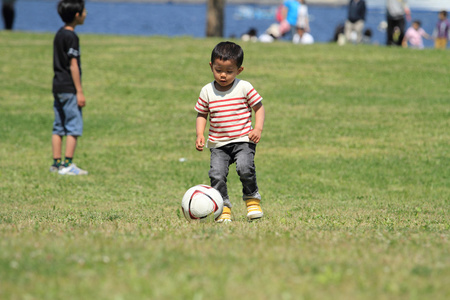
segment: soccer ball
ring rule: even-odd
[[[211,218],[215,220],[222,214],[223,208],[223,200],[219,192],[215,189],[209,186],[205,185],[197,185],[187,190],[183,197],[181,205],[183,213],[185,217],[188,221],[197,220],[203,222]]]

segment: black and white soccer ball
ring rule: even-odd
[[[196,220],[202,222],[203,222],[209,219],[213,219],[215,220],[222,214],[223,208],[223,199],[219,192],[215,189],[209,186],[205,185],[197,185],[187,190],[183,197],[181,204],[182,210],[185,217],[188,221],[192,221]]]

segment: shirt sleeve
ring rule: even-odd
[[[248,92],[246,93],[247,101],[249,106],[252,107],[261,102],[263,98],[260,95],[253,87],[249,82],[247,88]]]
[[[410,38],[411,32],[411,28],[408,28],[404,36],[408,41]]]
[[[79,43],[77,36],[71,34],[67,41],[67,54],[69,58],[77,58],[80,56]]]
[[[425,36],[427,34],[424,29],[420,28],[419,32],[421,36]]]
[[[195,110],[199,113],[204,114],[208,114],[209,112],[209,98],[205,86],[201,91],[199,97],[195,106]]]

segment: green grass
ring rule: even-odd
[[[323,44],[301,47],[285,43],[263,44],[242,43],[245,52],[244,71],[239,77],[251,82],[264,98],[266,121],[262,140],[257,149],[256,165],[265,218],[248,224],[240,194],[241,186],[232,166],[229,177],[229,187],[235,222],[226,225],[187,223],[180,212],[181,197],[191,185],[208,184],[209,154],[195,151],[195,103],[202,86],[213,79],[208,65],[211,49],[220,40],[210,39],[81,35],[83,76],[87,105],[84,111],[85,131],[76,152],[75,163],[91,172],[84,178],[63,177],[48,172],[51,161],[52,94],[52,34],[0,33],[0,299],[401,299],[450,299],[450,245],[449,241],[450,175],[450,63],[448,51],[399,49],[371,46],[345,47]]]

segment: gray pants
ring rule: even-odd
[[[347,42],[351,42],[352,40],[352,32],[356,32],[356,43],[360,43],[362,39],[362,34],[364,27],[365,23],[364,20],[360,20],[354,23],[353,23],[348,20],[347,20],[345,24],[345,35]]]
[[[227,187],[227,178],[229,171],[229,166],[234,163],[236,163],[236,169],[243,187],[243,201],[255,198],[261,200],[261,196],[258,192],[254,159],[256,148],[256,144],[243,142],[245,143],[233,143],[217,148],[211,148],[211,158],[209,175],[212,187],[219,191],[222,196],[224,201],[224,205],[231,208],[232,205],[229,199]]]

